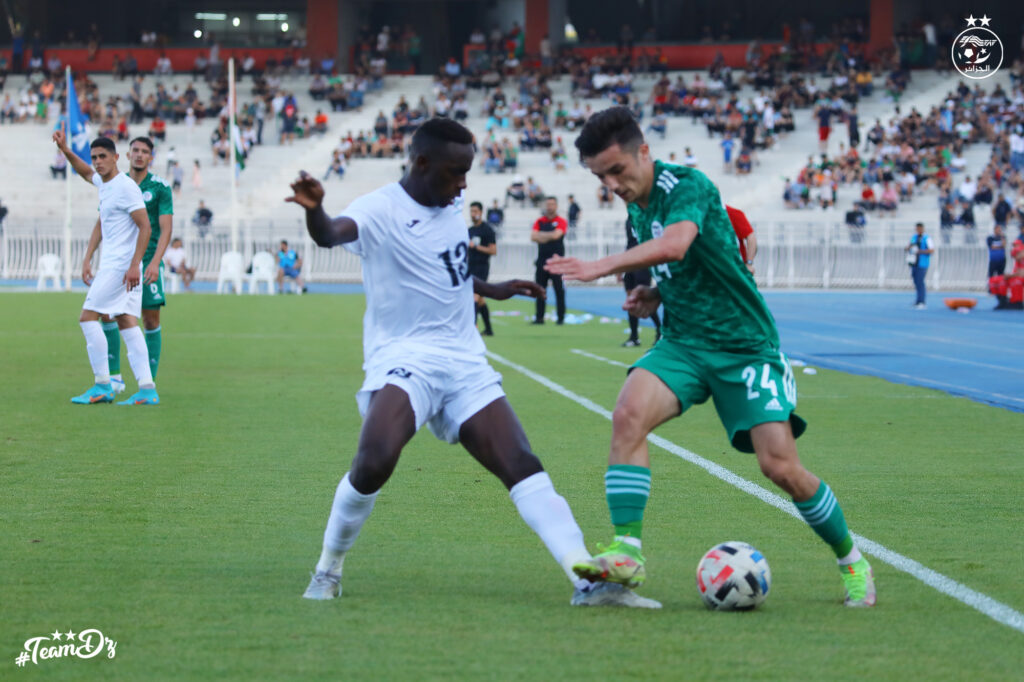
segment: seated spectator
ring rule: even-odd
[[[876,209],[877,205],[877,199],[874,191],[871,185],[866,182],[862,187],[861,196],[861,200],[853,202],[855,206],[866,211],[872,211]]]
[[[745,175],[750,173],[752,169],[752,160],[750,148],[744,147],[741,151],[736,162],[736,171],[737,175]]]
[[[51,176],[54,180],[59,176],[62,178],[66,178],[67,168],[67,160],[62,152],[58,152],[55,157],[53,162],[50,167],[51,172]]]
[[[374,127],[374,132],[379,136],[387,136],[389,130],[388,125],[388,121],[382,110],[379,110],[378,114],[375,120]]]
[[[205,237],[212,223],[213,212],[205,206],[204,201],[200,199],[198,207],[193,217],[192,222],[198,228],[200,237]]]
[[[526,189],[527,197],[534,206],[537,207],[547,198],[541,187],[532,177],[528,177],[527,180]]]
[[[345,158],[340,149],[334,150],[332,160],[323,178],[326,181],[332,174],[336,174],[341,179],[345,173]]]
[[[899,200],[899,195],[894,183],[886,181],[883,184],[883,189],[878,204],[879,210],[892,211],[897,211]]]
[[[655,112],[647,129],[648,133],[652,131],[656,133],[663,139],[666,137],[667,129],[667,117],[664,112],[664,111],[659,108],[655,110]]]
[[[327,81],[322,75],[318,74],[313,79],[309,87],[309,93],[312,99],[320,101],[325,98],[329,90],[329,86]]]
[[[505,170],[514,171],[518,165],[518,149],[512,145],[508,138],[503,138],[502,146],[503,158],[503,167]]]
[[[608,208],[610,209],[614,207],[614,200],[612,191],[608,187],[603,184],[598,186],[597,192],[598,206],[600,208]]]
[[[319,134],[326,134],[328,127],[328,118],[327,114],[318,109],[314,118],[312,132]]]
[[[161,53],[160,57],[158,58],[154,72],[155,75],[172,75],[173,69],[171,61],[165,53]]]
[[[158,113],[151,124],[148,132],[150,137],[162,141],[166,141],[166,122]]]
[[[195,277],[196,271],[196,267],[189,267],[186,260],[186,252],[183,247],[181,238],[176,237],[172,241],[171,246],[164,252],[163,261],[171,272],[180,276],[185,289],[189,289],[191,284]]]
[[[302,260],[298,255],[294,249],[289,249],[287,240],[282,240],[277,255],[279,268],[278,269],[277,280],[278,290],[284,292],[284,282],[285,278],[293,279],[301,291],[305,294],[306,290],[301,274]]]
[[[499,205],[498,199],[494,199],[491,207],[487,210],[486,219],[496,229],[500,228],[504,220],[504,210]]]
[[[503,161],[501,148],[496,141],[492,141],[484,146],[483,154],[484,158],[484,165],[485,175],[494,172],[502,173],[503,167]]]
[[[525,207],[525,201],[527,197],[526,192],[526,186],[521,175],[516,175],[506,191],[506,196],[504,206],[507,207],[510,199],[519,202],[521,207]]]
[[[209,65],[209,61],[205,52],[200,52],[196,57],[194,61],[193,71],[192,72],[194,77],[206,77]]]

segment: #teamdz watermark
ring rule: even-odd
[[[951,51],[953,63],[959,73],[970,79],[983,79],[993,75],[1002,64],[1004,51],[1000,38],[988,26],[992,20],[987,15],[977,18],[972,15],[965,19],[968,27],[954,39]]]
[[[25,641],[24,648],[15,658],[15,664],[19,667],[24,667],[28,662],[37,665],[42,661],[63,658],[90,659],[105,653],[106,658],[111,659],[115,657],[117,642],[107,637],[99,629],[87,629],[77,633],[70,629],[65,633],[56,630],[50,634],[31,638]]]

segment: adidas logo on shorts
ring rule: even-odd
[[[780,403],[777,399],[773,397],[765,406],[765,411],[783,411],[783,408]]]

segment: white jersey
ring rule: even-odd
[[[396,182],[356,199],[341,215],[353,219],[358,227],[358,239],[343,246],[361,257],[367,308],[364,318],[364,367],[369,366],[374,355],[400,340],[405,348],[418,348],[424,352],[462,358],[477,356],[483,363],[485,347],[474,325],[473,281],[468,271],[468,230],[462,212],[461,198],[443,208],[426,207],[418,203]]]
[[[128,269],[136,248],[138,237],[138,227],[130,215],[133,211],[146,208],[142,193],[138,185],[126,174],[118,173],[108,182],[104,182],[98,173],[93,173],[92,182],[99,190],[99,206],[102,240],[102,248],[99,269],[109,268],[124,271]]]

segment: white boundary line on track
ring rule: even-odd
[[[995,600],[861,535],[850,532],[859,548],[893,567],[916,578],[928,586],[961,602],[1001,624],[1024,633],[1024,615],[1011,607]],[[802,521],[802,517],[791,502],[772,492],[739,476],[727,469],[661,437],[652,434],[646,439],[651,443],[701,468],[721,480]],[[611,421],[613,412],[529,369],[487,350],[487,356],[493,361],[511,368],[581,406]],[[589,353],[585,355],[611,364],[615,362]]]

